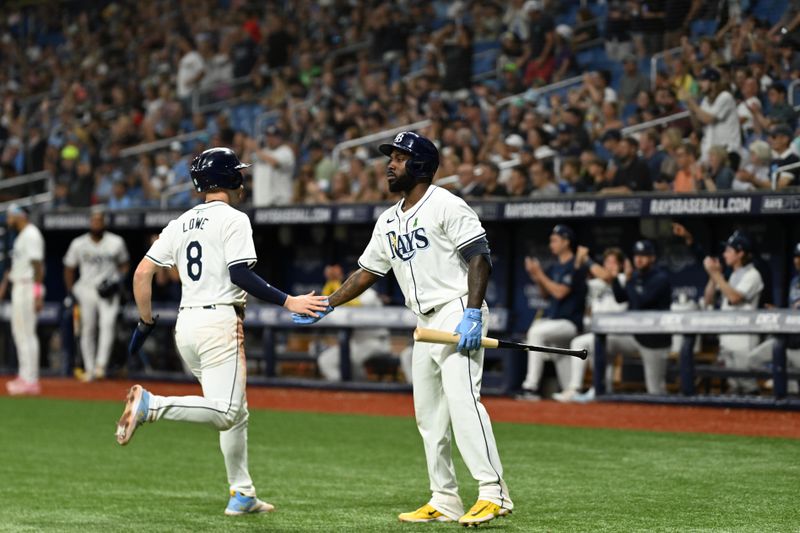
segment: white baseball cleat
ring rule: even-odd
[[[126,405],[123,413],[117,424],[116,435],[117,442],[121,445],[125,445],[129,442],[137,428],[148,420],[150,393],[137,384],[130,388],[126,401]]]

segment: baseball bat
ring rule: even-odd
[[[481,346],[485,348],[508,348],[571,356],[586,360],[588,353],[586,349],[576,350],[555,347],[531,345],[487,337],[483,337],[481,341]],[[415,341],[442,344],[457,344],[460,339],[460,335],[456,333],[433,329],[417,327],[414,332],[413,336]]]

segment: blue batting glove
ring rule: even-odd
[[[327,315],[331,313],[334,309],[332,306],[328,305],[327,309],[323,311],[317,311],[318,317],[314,317],[310,315],[304,314],[292,313],[292,319],[293,323],[301,325],[309,325],[313,324],[317,322]]]
[[[480,348],[482,336],[482,315],[480,309],[472,308],[465,308],[463,318],[455,330],[461,336],[457,348],[458,351],[471,350],[476,350]]]
[[[130,340],[128,350],[130,355],[137,355],[145,341],[155,327],[159,315],[155,315],[152,323],[146,323],[140,318],[135,329],[134,330]]]

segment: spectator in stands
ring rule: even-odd
[[[602,189],[603,194],[627,194],[632,192],[653,191],[653,185],[650,179],[648,167],[637,155],[638,147],[638,141],[632,137],[626,137],[617,145],[617,154],[619,165],[615,170],[609,186]]]
[[[472,30],[466,25],[459,23],[450,23],[433,35],[433,43],[441,52],[441,62],[444,66],[444,76],[442,82],[442,88],[446,95],[453,96],[469,89],[472,78]]]
[[[576,132],[575,128],[571,125],[565,122],[560,122],[556,128],[556,139],[551,143],[551,147],[554,148],[561,157],[571,157],[578,156],[582,150],[582,147],[578,144]]]
[[[721,75],[717,69],[710,67],[705,67],[701,74],[701,90],[704,96],[699,106],[694,98],[686,99],[686,104],[694,119],[703,126],[703,135],[701,145],[701,160],[707,161],[711,147],[717,145],[724,146],[730,155],[731,166],[737,170],[740,159],[741,137],[735,101],[730,92],[725,89],[721,82]]]
[[[622,137],[620,130],[607,130],[600,139],[604,150],[605,150],[610,158],[612,158],[611,170],[615,169],[617,165],[617,160],[616,162],[619,144],[621,143]]]
[[[544,12],[543,2],[539,0],[527,0],[523,7],[523,14],[527,16],[528,22],[528,40],[522,62],[525,64],[524,77],[525,84],[530,86],[537,80],[541,83],[545,83],[550,79],[554,67],[555,25],[553,19]]]
[[[775,346],[776,339],[772,336],[754,348],[747,356],[748,367],[761,370],[773,361],[773,350]],[[790,282],[787,296],[788,308],[795,311],[800,309],[800,242],[793,247],[793,264],[795,273]],[[787,370],[795,370],[800,368],[800,335],[794,334],[787,337],[786,342]],[[789,380],[787,390],[791,395],[800,392],[797,380]]]
[[[323,190],[329,190],[331,180],[335,172],[337,171],[332,160],[327,154],[322,145],[319,141],[312,141],[309,145],[309,160],[314,167],[314,171],[315,179]]]
[[[624,0],[610,0],[608,3],[608,11],[606,23],[605,42],[605,49],[607,57],[613,61],[619,61],[633,53],[633,46],[630,33],[630,13]]]
[[[672,192],[685,194],[697,191],[697,184],[702,178],[702,171],[697,161],[697,155],[695,147],[688,143],[682,143],[675,151],[675,158],[677,167],[677,171],[672,182]]]
[[[659,179],[654,184],[654,190],[665,191],[671,190],[672,183],[678,171],[676,150],[684,144],[680,130],[676,128],[668,128],[661,133],[661,148],[665,155],[661,163]]]
[[[114,181],[111,196],[108,200],[108,206],[109,210],[121,210],[133,208],[134,204],[131,198],[127,193],[127,186],[124,178],[120,177]]]
[[[759,189],[768,189],[772,188],[770,171],[771,157],[771,148],[767,142],[760,140],[755,140],[749,146],[747,159],[737,172],[731,189],[742,191],[747,191]]]
[[[251,153],[250,160],[253,165],[252,173],[253,177],[253,203],[255,207],[286,204],[291,201],[293,176],[295,171],[295,153],[284,139],[283,131],[277,125],[271,125],[265,130],[266,142],[266,148],[259,147],[254,139],[250,139],[246,149]]]
[[[578,70],[578,66],[573,51],[572,29],[565,24],[561,24],[556,27],[555,33],[554,60],[554,71],[550,81],[555,82],[574,76]]]
[[[656,89],[655,96],[655,102],[658,113],[657,118],[666,117],[684,111],[679,104],[674,92],[669,87],[661,87]],[[682,136],[687,136],[693,129],[690,118],[683,118],[672,122],[670,127],[678,128],[681,132]]]
[[[797,113],[791,105],[787,101],[787,90],[784,84],[775,81],[768,89],[767,94],[769,105],[769,110],[765,116],[760,107],[749,107],[754,119],[763,130],[766,131],[779,124],[785,124],[793,128],[797,120]]]
[[[633,54],[629,54],[622,57],[623,71],[619,81],[619,97],[623,105],[632,104],[641,91],[649,92],[650,88],[650,83],[648,78],[639,72],[638,67],[638,60]]]
[[[532,178],[533,185],[533,189],[529,196],[538,197],[554,196],[560,194],[560,190],[558,185],[555,181],[553,173],[552,163],[540,160],[533,163],[530,174]]]
[[[665,29],[664,20],[665,13],[664,8],[665,0],[644,0],[639,2],[639,15],[641,19],[640,28],[643,34],[643,42],[645,51],[649,56],[663,50],[663,42]]]
[[[698,97],[699,88],[697,83],[691,73],[687,68],[685,60],[680,56],[674,56],[671,62],[672,74],[670,81],[670,87],[678,100],[684,102],[690,99]]]
[[[664,49],[671,49],[679,46],[681,36],[690,34],[689,23],[694,20],[690,13],[695,4],[703,0],[666,0],[664,8]]]
[[[575,264],[573,248],[576,243],[576,236],[571,228],[563,224],[558,224],[552,230],[549,240],[549,249],[557,260],[545,272],[537,258],[525,257],[525,268],[543,296],[548,299],[548,305],[541,318],[534,320],[527,334],[527,343],[532,344],[567,347],[569,343],[582,329],[586,294],[585,271],[579,271]],[[535,401],[541,398],[539,390],[544,364],[551,356],[529,351],[527,373],[518,398]],[[567,358],[557,357],[554,360],[561,390],[565,390],[570,382],[570,371],[571,363]]]
[[[650,121],[659,117],[659,111],[649,91],[640,91],[636,97],[635,102],[626,106],[628,115],[627,125],[632,125]]]
[[[762,114],[762,105],[759,96],[759,86],[757,81],[753,76],[748,76],[743,82],[741,88],[741,100],[737,107],[737,113],[743,134],[745,139],[749,139],[756,134],[760,134],[763,130],[761,123],[755,119],[754,112]]]
[[[709,191],[726,190],[731,189],[734,179],[734,173],[731,169],[728,163],[728,153],[725,147],[717,145],[710,148],[708,155],[708,161],[700,166],[702,171],[697,178],[696,189]]]
[[[585,174],[582,174],[581,178],[575,186],[575,192],[597,192],[610,185],[607,175],[607,165],[606,161],[598,157],[594,157],[587,165]]]
[[[314,178],[313,166],[307,163],[302,165],[297,177],[293,184],[293,203],[298,204],[321,204],[328,203],[329,199]]]
[[[648,168],[650,181],[654,184],[661,179],[661,168],[667,155],[664,151],[659,149],[659,136],[655,129],[650,129],[642,132],[639,136],[639,150],[642,160]]]
[[[595,137],[601,137],[607,130],[620,130],[624,125],[620,117],[618,101],[605,101],[601,106],[599,114],[595,117],[594,124]]]
[[[558,184],[560,191],[563,193],[569,194],[577,191],[577,187],[581,179],[581,164],[578,158],[574,157],[570,157],[562,160],[560,172],[561,173],[560,180]]]
[[[562,121],[572,127],[575,143],[579,146],[581,151],[588,149],[592,145],[592,141],[587,130],[584,126],[584,113],[580,108],[573,106],[569,106],[564,109],[562,115]]]
[[[529,196],[531,189],[530,180],[527,168],[523,166],[517,165],[511,169],[511,171],[508,182],[508,191],[510,197],[516,197],[516,198]]]
[[[499,168],[494,162],[488,161],[483,161],[474,172],[478,180],[479,184],[474,193],[475,196],[479,196],[485,198],[503,198],[508,196],[508,192],[505,186],[499,182]]]
[[[186,107],[190,104],[189,100],[195,90],[199,87],[205,72],[205,63],[202,56],[198,51],[193,38],[186,34],[178,34],[175,38],[178,48],[182,54],[178,66],[176,85],[176,95],[183,102]]]
[[[473,165],[469,163],[463,163],[458,167],[457,174],[459,182],[458,185],[459,194],[463,197],[473,196],[479,186],[478,180],[476,178]]]
[[[594,105],[599,107],[604,102],[617,102],[617,93],[610,86],[611,77],[608,71],[602,71],[595,71],[584,74],[582,89]]]
[[[787,80],[792,79],[797,79],[800,72],[800,48],[798,42],[789,37],[784,37],[779,41],[778,48],[778,54],[775,60],[774,71],[779,79]]]
[[[759,299],[764,286],[760,273],[752,264],[752,243],[744,234],[736,232],[728,239],[723,255],[726,265],[733,270],[727,280],[718,259],[709,255],[702,264],[710,277],[704,292],[704,302],[707,307],[714,307],[717,293],[721,293],[722,299],[720,307],[721,311],[734,310],[755,310],[758,306]],[[728,368],[745,369],[749,367],[748,354],[758,343],[759,335],[743,334],[726,334],[719,336],[720,346],[719,360]],[[758,391],[754,378],[728,378],[728,384],[734,392],[749,394]]]
[[[575,260],[577,269],[586,269],[591,276],[587,283],[587,313],[619,312],[627,310],[627,302],[620,303],[616,301],[611,283],[616,277],[620,282],[624,281],[623,268],[625,258],[621,249],[615,247],[607,248],[603,253],[602,265],[594,262],[590,256],[588,248],[578,245]],[[594,398],[594,388],[585,395],[580,394],[584,381],[586,365],[593,360],[595,338],[594,333],[588,332],[571,339],[570,348],[576,350],[585,349],[589,355],[586,360],[575,358],[571,361],[570,382],[564,391],[554,394],[553,399],[560,402],[587,401]],[[636,353],[636,348],[633,344],[632,338],[618,335],[608,335],[606,341],[607,361],[611,362],[613,357],[620,352]],[[613,364],[607,364],[605,378],[607,390],[611,391],[613,387]]]
[[[781,124],[772,128],[770,132],[769,139],[770,145],[772,149],[772,155],[771,168],[774,172],[779,168],[800,162],[800,158],[795,152],[791,144],[793,131],[788,126]],[[800,183],[800,169],[796,168],[791,170],[783,171],[778,174],[776,188],[781,189],[789,187],[797,187]]]
[[[625,284],[616,278],[612,278],[612,288],[617,302],[628,302],[628,307],[631,311],[644,310],[669,310],[671,303],[671,287],[669,278],[665,272],[656,266],[656,249],[650,240],[640,240],[635,243],[633,250],[633,265],[626,261],[624,270]],[[671,335],[656,335],[633,335],[633,342],[641,355],[644,368],[646,387],[648,394],[666,394],[666,373],[667,361],[671,344]]]
[[[591,43],[599,38],[597,19],[591,9],[585,6],[578,8],[576,13],[575,32],[573,43],[584,47],[590,47]],[[564,25],[559,25],[556,29],[557,33],[559,27]]]

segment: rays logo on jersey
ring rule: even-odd
[[[430,246],[430,242],[427,236],[424,228],[418,228],[406,234],[397,235],[394,231],[389,231],[386,235],[388,239],[392,255],[392,259],[398,258],[404,261],[408,261],[414,257],[417,251],[425,249]]]

